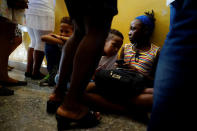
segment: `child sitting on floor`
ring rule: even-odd
[[[102,69],[111,69],[115,68],[114,65],[116,61],[118,56],[118,52],[121,47],[123,43],[124,38],[122,34],[122,33],[115,29],[111,29],[107,38],[106,41],[104,48],[104,54],[101,58],[99,62],[98,66],[96,70],[96,72]],[[95,85],[95,81],[94,83],[93,81],[89,83],[86,90],[91,90],[92,87],[93,89]],[[94,79],[94,75],[93,78],[91,79]]]
[[[104,48],[104,54],[101,58],[98,66],[96,70],[97,71],[99,71],[101,69],[112,69],[114,68],[114,64],[117,59],[118,54],[117,54],[123,43],[123,41],[124,37],[123,37],[122,33],[115,29],[111,29],[107,38],[106,41]]]
[[[60,35],[53,34],[43,35],[41,39],[46,42],[45,47],[45,53],[47,61],[47,69],[49,73],[48,74],[45,78],[40,81],[40,86],[48,85],[51,86],[55,85],[54,79],[58,69],[60,60],[62,47],[68,39],[72,34],[73,30],[73,25],[71,19],[68,17],[64,17],[61,19],[60,28]]]

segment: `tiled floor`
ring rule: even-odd
[[[53,88],[54,87],[39,87],[38,82],[39,81],[34,81],[30,79],[27,79],[28,83],[28,85],[27,86],[19,87],[8,87],[15,90],[15,95],[7,97],[0,96],[0,131],[55,131],[57,130],[55,117],[52,115],[48,115],[45,110],[46,110],[46,102],[48,98],[48,96],[51,92]],[[123,116],[114,115],[112,114],[110,115],[102,114],[102,118],[101,123],[97,127],[89,129],[73,129],[70,131],[77,131],[75,130],[86,131],[145,131],[146,129],[146,125],[142,124],[131,119]],[[11,76],[17,79],[24,80],[24,78],[23,74],[25,73],[17,70],[12,70],[14,71],[10,72],[10,76]]]

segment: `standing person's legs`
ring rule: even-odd
[[[33,64],[33,57],[34,49],[36,44],[36,40],[34,32],[32,28],[28,28],[28,30],[27,30],[31,40],[31,42],[28,49],[27,56],[27,65],[25,75],[27,77],[31,77],[32,76]]]
[[[70,80],[70,76],[72,72],[73,61],[75,54],[76,51],[80,42],[83,38],[85,34],[85,29],[83,25],[83,21],[82,18],[80,18],[76,20],[73,20],[74,26],[74,31],[72,35],[68,41],[67,41],[62,50],[62,52],[59,69],[59,77],[58,82],[53,94],[50,96],[50,100],[53,101],[62,101],[64,97],[65,91],[67,88],[66,86],[68,81]]]
[[[34,29],[34,32],[36,40],[36,44],[34,49],[33,58],[33,63],[32,78],[35,79],[41,79],[45,76],[42,74],[41,75],[40,69],[44,56],[44,51],[45,43],[41,40],[41,36],[44,35],[48,34],[51,32],[49,31],[43,31]]]
[[[58,115],[74,119],[79,119],[86,115],[88,108],[84,106],[81,102],[81,99],[83,95],[84,90],[92,76],[98,63],[103,51],[104,43],[105,45],[105,40],[107,36],[110,29],[112,18],[112,16],[110,16],[103,18],[103,16],[88,16],[84,17],[84,22],[86,33],[79,45],[76,52],[74,59],[73,66],[73,70],[71,78],[71,83],[70,88],[68,92],[64,101],[63,105],[58,108],[57,113]]]
[[[195,89],[196,85],[195,81],[196,77],[192,75],[197,73],[195,69],[197,66],[194,60],[196,55],[197,45],[197,9],[195,4],[193,0],[181,1],[176,0],[176,1],[172,3],[175,13],[173,16],[173,21],[171,27],[170,33],[168,35],[164,45],[161,52],[157,69],[155,82],[154,93],[154,100],[152,113],[148,131],[158,131],[191,130],[195,130],[196,128],[195,124],[192,122],[196,115],[196,109],[194,105],[196,101],[195,94]]]
[[[72,35],[68,41],[67,41],[62,50],[61,58],[60,62],[59,71],[58,81],[53,93],[50,96],[48,101],[47,102],[47,112],[50,113],[55,113],[57,109],[57,108],[63,100],[64,98],[65,92],[67,89],[67,84],[69,80],[70,82],[70,76],[72,72],[73,61],[75,54],[76,51],[80,42],[83,38],[85,34],[85,31],[83,19],[80,17],[77,18],[73,20],[74,27],[74,31]]]
[[[0,53],[0,80],[3,85],[18,85],[21,83],[18,81],[13,79],[8,76],[8,72],[7,68],[8,64],[8,60],[9,56],[16,48],[21,42],[21,38],[19,37],[15,37],[14,38],[15,34],[14,30],[15,32],[16,25],[12,23],[10,23],[4,22],[0,20],[0,30],[1,28],[0,35],[0,46],[1,44]],[[14,93],[14,91],[0,85],[0,96],[6,96],[13,95]]]
[[[0,81],[11,81],[8,75],[8,69],[7,71],[8,63],[8,59],[10,52],[9,54],[10,50],[11,40],[12,40],[14,36],[14,32],[15,28],[14,24],[6,22],[0,21],[0,26],[1,30],[0,35],[0,45],[1,43],[0,54]]]
[[[27,82],[19,81],[9,77],[8,72],[8,62],[9,56],[13,50],[14,46],[15,48],[14,40],[13,42],[15,35],[15,31],[16,25],[12,23],[1,21],[0,22],[0,30],[1,28],[0,35],[0,42],[1,46],[0,51],[0,84],[4,86],[16,86],[25,85],[26,83]]]

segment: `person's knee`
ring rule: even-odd
[[[152,88],[145,88],[142,93],[145,94],[153,94],[154,93],[154,89]]]
[[[141,94],[131,99],[131,103],[136,104],[134,105],[148,106],[152,106],[153,102],[153,95],[151,94]]]

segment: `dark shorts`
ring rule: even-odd
[[[77,16],[94,15],[102,15],[113,16],[117,14],[118,13],[117,6],[117,0],[78,0],[65,0],[65,1],[69,14],[71,18],[75,18]]]

